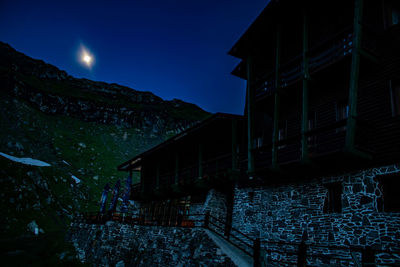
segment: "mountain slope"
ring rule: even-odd
[[[43,161],[52,165],[47,167],[30,166],[15,162],[0,155],[0,178],[1,194],[0,207],[3,212],[0,227],[2,237],[13,238],[24,235],[32,231],[28,226],[34,221],[44,233],[65,229],[74,213],[84,211],[95,210],[103,187],[107,182],[112,184],[118,179],[123,179],[122,185],[127,175],[116,171],[116,166],[128,159],[205,118],[210,114],[196,106],[179,100],[165,101],[149,92],[141,92],[119,85],[74,78],[53,66],[26,56],[16,51],[8,45],[0,42],[0,152],[17,157],[27,157]]]

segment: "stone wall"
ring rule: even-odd
[[[220,250],[207,235],[202,228],[192,228],[194,229],[183,228],[148,226],[136,226],[128,225],[112,222],[108,222],[104,225],[90,225],[82,223],[73,223],[68,237],[69,241],[73,243],[79,258],[83,262],[87,262],[95,266],[207,266],[235,266],[229,258],[225,255]]]
[[[294,242],[299,243],[304,239],[309,243],[322,245],[355,246],[371,246],[376,249],[383,249],[400,250],[400,213],[386,213],[377,211],[377,200],[380,193],[375,176],[385,174],[400,172],[399,164],[385,167],[369,169],[363,171],[331,177],[326,177],[305,181],[300,179],[296,182],[285,184],[254,188],[235,188],[235,194],[233,216],[233,227],[255,238],[260,236],[261,240],[272,241]],[[342,186],[342,213],[324,213],[323,209],[328,190],[326,185],[333,182],[340,182]],[[388,255],[380,254],[377,259],[378,262],[395,263],[400,264],[400,258],[387,260]],[[274,256],[280,259],[285,260],[285,255]],[[289,251],[297,248],[288,248]]]

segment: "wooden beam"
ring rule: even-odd
[[[301,135],[302,133],[301,140],[302,150],[301,158],[303,162],[307,162],[309,158],[308,155],[308,138],[306,134],[309,129],[308,121],[309,119],[308,101],[309,87],[309,77],[310,79],[309,70],[309,58],[308,54],[309,44],[309,25],[308,20],[307,9],[308,8],[304,7],[303,12],[303,79],[302,102],[302,130]]]
[[[354,149],[355,143],[356,119],[357,115],[357,107],[358,85],[359,80],[360,60],[360,54],[362,35],[362,28],[363,6],[363,0],[355,0],[354,18],[353,39],[352,57],[350,78],[349,95],[349,112],[347,124],[346,139],[346,150],[351,151]]]
[[[145,188],[144,188],[145,172],[146,169],[144,165],[143,164],[141,169],[140,176],[140,187],[142,192],[143,192]]]
[[[280,106],[280,85],[281,87],[280,80],[280,72],[281,50],[281,35],[282,27],[279,23],[276,30],[276,50],[275,73],[275,90],[274,97],[275,95],[274,104],[274,110],[273,133],[273,137],[272,144],[273,142],[272,151],[272,168],[277,170],[278,166],[278,150],[279,132],[279,128]]]
[[[255,170],[254,167],[254,156],[253,152],[254,146],[253,148],[254,142],[254,97],[255,93],[252,84],[253,80],[252,73],[252,64],[253,64],[251,56],[248,56],[246,64],[247,62],[247,120],[248,150],[248,173],[251,178]]]

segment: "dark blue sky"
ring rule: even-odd
[[[164,0],[154,1],[150,0],[114,1],[36,1],[0,0],[0,40],[9,44],[18,50],[34,58],[41,59],[62,69],[74,76],[124,85],[139,90],[150,91],[167,100],[175,98],[194,103],[211,112],[225,112],[242,114],[245,100],[245,82],[229,74],[239,60],[227,55],[228,51],[267,4],[268,0],[180,0],[172,1]],[[78,63],[76,54],[82,43],[94,54],[96,62],[91,70],[86,69]]]

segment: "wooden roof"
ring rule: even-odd
[[[175,145],[178,140],[183,140],[196,134],[202,131],[206,128],[211,127],[218,127],[222,121],[231,120],[240,120],[244,117],[240,115],[229,114],[223,113],[216,113],[208,118],[193,126],[172,137],[165,141],[150,149],[146,151],[123,163],[117,167],[118,170],[123,171],[136,170],[140,170],[140,165],[142,164],[142,160],[147,157],[162,149]]]

